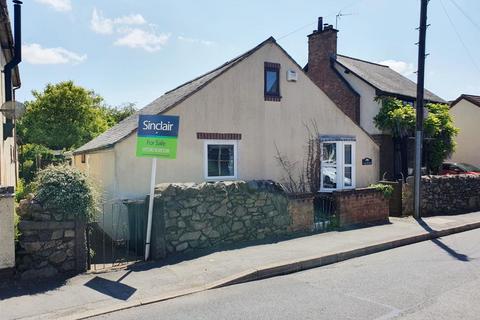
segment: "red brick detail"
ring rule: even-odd
[[[309,56],[308,57],[308,69],[307,74],[318,87],[323,90],[330,99],[346,114],[355,122],[358,124],[360,123],[360,97],[348,84],[337,71],[332,64],[332,59],[337,55],[337,30],[333,29],[329,29],[321,32],[316,32],[310,35],[308,39]]]
[[[281,101],[281,96],[277,96],[265,95],[264,98],[265,101]]]
[[[279,63],[265,62],[264,61],[264,66],[268,68],[280,69],[280,65],[281,66]]]
[[[240,140],[242,139],[242,135],[238,133],[213,133],[197,132],[197,139],[201,139],[218,140]]]
[[[294,232],[305,231],[309,232],[314,230],[314,195],[307,195],[303,197],[289,197],[288,208],[289,215],[291,216],[292,221],[290,227],[290,231]]]
[[[371,188],[333,192],[335,199],[337,214],[339,218],[339,223],[340,227],[344,227],[359,224],[378,222],[383,223],[388,222],[389,214],[389,200],[385,198],[382,192]]]

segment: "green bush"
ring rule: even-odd
[[[18,242],[19,238],[21,234],[18,227],[20,220],[20,218],[15,212],[14,217],[14,229],[15,235],[14,233],[15,238],[15,242]]]
[[[51,165],[38,173],[34,183],[35,199],[41,203],[46,209],[53,209],[65,214],[73,214],[78,216],[82,216],[89,220],[94,217],[97,208],[98,200],[97,194],[93,186],[88,179],[87,176],[77,169],[66,165],[56,166]]]
[[[24,179],[20,178],[18,181],[18,183],[15,192],[15,199],[18,204],[21,201],[19,200],[25,199],[27,195],[33,192],[32,185],[32,184],[25,183]]]
[[[393,195],[394,189],[391,185],[384,184],[380,183],[376,184],[374,184],[370,185],[370,188],[374,188],[375,190],[380,191],[382,192],[385,198],[389,199]]]

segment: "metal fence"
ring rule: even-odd
[[[336,228],[338,224],[337,222],[336,207],[335,200],[334,196],[330,193],[319,193],[315,196],[314,205],[314,221],[315,231],[322,232],[331,230]]]
[[[87,225],[88,268],[91,270],[100,270],[125,265],[142,259],[144,254],[146,226],[146,208],[145,201],[116,201],[103,204],[95,220]]]

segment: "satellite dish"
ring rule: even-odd
[[[24,114],[26,109],[24,104],[20,102],[16,101],[8,101],[4,103],[3,103],[0,109],[0,110],[6,118],[12,119],[15,118],[20,118]]]

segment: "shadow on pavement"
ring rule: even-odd
[[[116,281],[109,280],[98,276],[92,279],[83,285],[85,286],[103,294],[104,294],[116,299],[126,301],[135,293],[137,289],[120,282],[132,271],[129,271],[119,279]]]
[[[33,281],[25,281],[13,280],[7,281],[3,283],[0,282],[0,300],[26,295],[33,295],[43,293],[50,291],[55,290],[65,285],[69,276],[58,276],[53,279],[49,279]]]
[[[460,261],[466,262],[470,261],[470,259],[467,255],[456,252],[456,251],[445,244],[438,238],[430,240],[433,242],[433,243],[446,252],[451,256]],[[434,234],[435,232],[426,222],[419,218],[418,222],[421,227],[431,234]]]

